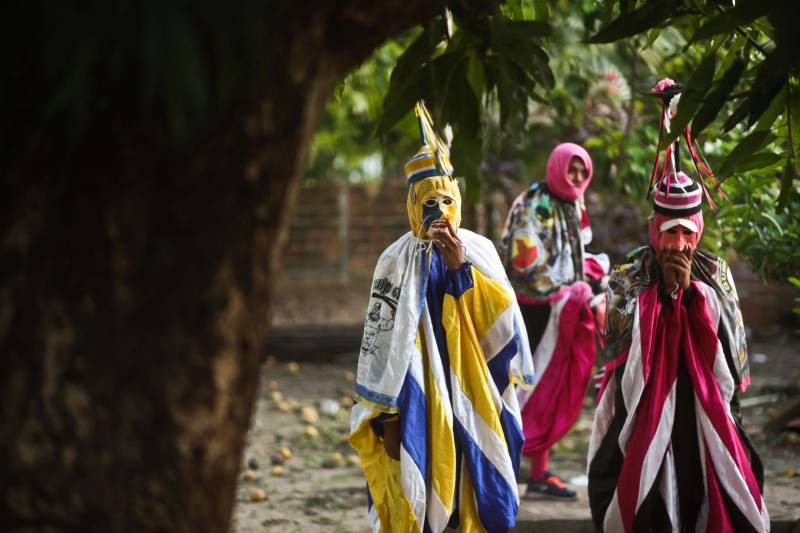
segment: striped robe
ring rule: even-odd
[[[462,229],[458,234],[466,246],[468,262],[455,272],[448,271],[438,251],[425,246],[408,234],[387,250],[378,262],[359,361],[359,375],[356,387],[357,401],[352,410],[350,443],[360,455],[367,483],[370,521],[375,531],[441,531],[449,524],[463,531],[507,531],[514,526],[519,500],[515,476],[523,440],[520,418],[514,383],[532,383],[532,366],[519,310],[490,241]],[[388,457],[383,446],[380,421],[398,412],[401,431],[401,461]],[[404,328],[416,324],[410,342],[398,348],[397,337],[405,335]],[[407,360],[407,365],[392,366],[389,360]]]
[[[730,326],[741,322],[733,281],[723,260],[699,249],[693,257],[691,288],[679,292],[674,300],[664,295],[660,287],[660,275],[651,248],[636,250],[631,262],[615,269],[609,282],[610,300],[607,345],[617,350],[617,357],[605,365],[588,457],[590,506],[597,531],[617,532],[630,531],[769,531],[769,518],[763,498],[763,469],[758,455],[737,420],[737,392],[746,386],[746,349],[743,338]]]

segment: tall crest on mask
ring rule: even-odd
[[[668,78],[664,78],[651,88],[650,94],[661,100],[661,111],[659,135],[656,155],[648,189],[648,198],[652,191],[663,191],[668,198],[671,191],[681,189],[684,185],[680,175],[687,176],[681,171],[680,148],[681,137],[684,140],[702,192],[712,210],[716,210],[716,206],[711,196],[709,188],[709,182],[723,199],[727,200],[727,196],[720,187],[707,162],[703,156],[687,125],[673,143],[664,147],[664,134],[670,132],[671,120],[675,114],[682,89],[681,85]]]
[[[453,168],[447,143],[436,134],[431,116],[423,100],[416,102],[415,111],[418,121],[422,145],[416,154],[403,166],[409,185],[428,177],[445,176],[452,179]]]

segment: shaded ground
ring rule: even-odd
[[[337,327],[330,330],[301,328],[282,330],[286,335],[272,335],[271,349],[281,358],[269,357],[262,370],[262,384],[244,458],[232,532],[290,531],[369,532],[363,479],[356,458],[346,442],[349,426],[349,408],[357,355],[353,352],[335,354],[343,346],[358,344],[358,327]],[[744,406],[745,424],[765,460],[767,481],[766,497],[772,520],[784,523],[800,520],[800,433],[783,433],[777,437],[765,435],[759,428],[790,398],[800,395],[800,362],[797,337],[774,332],[752,338],[753,385],[744,397],[754,405]],[[524,501],[519,514],[519,531],[587,531],[588,507],[583,477],[593,403],[588,397],[580,419],[569,435],[556,445],[551,461],[552,467],[566,479],[574,479],[580,495],[578,502]],[[772,531],[786,530],[775,526]]]

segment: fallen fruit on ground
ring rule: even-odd
[[[255,502],[259,502],[267,500],[267,495],[265,491],[261,489],[257,488],[250,491],[250,497],[251,501]]]
[[[320,417],[317,411],[313,407],[307,406],[303,406],[300,412],[302,420],[308,423],[312,424],[318,422]]]

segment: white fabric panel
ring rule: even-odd
[[[480,341],[481,348],[488,362],[495,357],[512,339],[514,335],[514,307],[512,304],[502,313]]]
[[[401,484],[403,491],[413,510],[420,532],[424,524],[426,508],[426,482],[416,465],[413,459],[401,443],[401,455],[400,459],[401,467]]]
[[[641,397],[645,384],[643,377],[643,370],[639,305],[638,299],[634,312],[634,322],[632,328],[632,340],[624,372],[621,380],[621,384],[624,401],[628,415],[619,436],[619,445],[624,455],[633,425],[636,419],[635,412]]]
[[[431,490],[428,502],[427,511],[428,525],[433,533],[441,533],[446,527],[450,517],[448,512],[444,504],[435,490]]]
[[[355,401],[351,409],[351,434],[356,432],[356,431],[368,418],[374,414],[372,407],[363,404]]]
[[[544,374],[553,354],[557,342],[560,322],[560,317],[564,307],[568,299],[568,293],[565,293],[560,299],[552,303],[547,325],[542,337],[533,355],[534,366],[538,371],[537,381]]]
[[[516,296],[493,244],[489,239],[465,229],[459,229],[458,234],[466,250],[466,258],[485,275],[501,283],[511,297],[514,317],[520,339],[519,351],[512,361],[511,365],[512,373],[523,382],[525,378],[534,380],[535,366],[530,351],[529,341],[520,310],[516,300]]]
[[[429,261],[428,246],[408,232],[385,250],[381,255],[374,271],[373,284],[379,280],[387,280],[395,287],[401,288],[397,307],[391,327],[387,329],[365,328],[357,370],[357,383],[373,394],[379,394],[395,403],[400,392],[409,363],[411,352],[408,347],[413,346],[419,321],[420,303],[420,279],[422,260]],[[386,302],[371,296],[368,306],[370,310],[375,303],[388,307]]]
[[[457,376],[451,370],[451,383],[453,399],[453,409],[455,418],[460,422],[473,441],[477,443],[484,455],[498,471],[515,494],[515,501],[519,503],[518,487],[516,481],[516,476],[507,451],[507,446],[504,438],[493,431],[480,416],[460,387]]]
[[[664,456],[670,444],[675,413],[676,391],[676,380],[672,384],[668,395],[665,401],[659,423],[645,455],[640,476],[636,508],[637,512],[649,492],[660,470]]]
[[[722,487],[737,507],[758,532],[769,531],[769,522],[765,504],[761,501],[762,511],[758,510],[757,506],[750,494],[746,483],[733,458],[718,436],[708,416],[705,412],[699,400],[695,397],[695,407],[701,426],[706,446],[712,459],[713,467]],[[763,521],[766,515],[767,520]]]
[[[706,471],[705,443],[704,441],[700,418],[696,416],[696,431],[700,456],[702,480],[704,488],[704,492],[703,501],[700,508],[698,518],[696,525],[696,533],[706,533],[708,522],[708,483]]]
[[[663,474],[659,488],[660,493],[670,520],[673,533],[680,533],[680,505],[679,505],[677,480],[675,468],[675,462],[671,447],[666,453],[662,469]]]
[[[615,408],[615,397],[617,389],[616,379],[612,376],[609,381],[598,404],[593,421],[593,425],[587,459],[587,476],[589,466],[594,458],[602,442],[606,435],[614,416]]]
[[[374,505],[369,507],[369,518],[370,524],[374,533],[380,533],[381,527],[381,523],[376,509]]]
[[[617,491],[615,490],[613,497],[606,511],[603,522],[603,531],[609,533],[624,533],[625,529],[622,521],[621,510],[619,506],[618,495]]]
[[[426,342],[426,348],[428,355],[428,361],[430,370],[435,384],[443,405],[448,424],[451,428],[453,427],[452,412],[452,407],[448,392],[445,374],[437,344],[431,340],[435,338],[430,315],[426,307],[423,313],[421,321]]]

